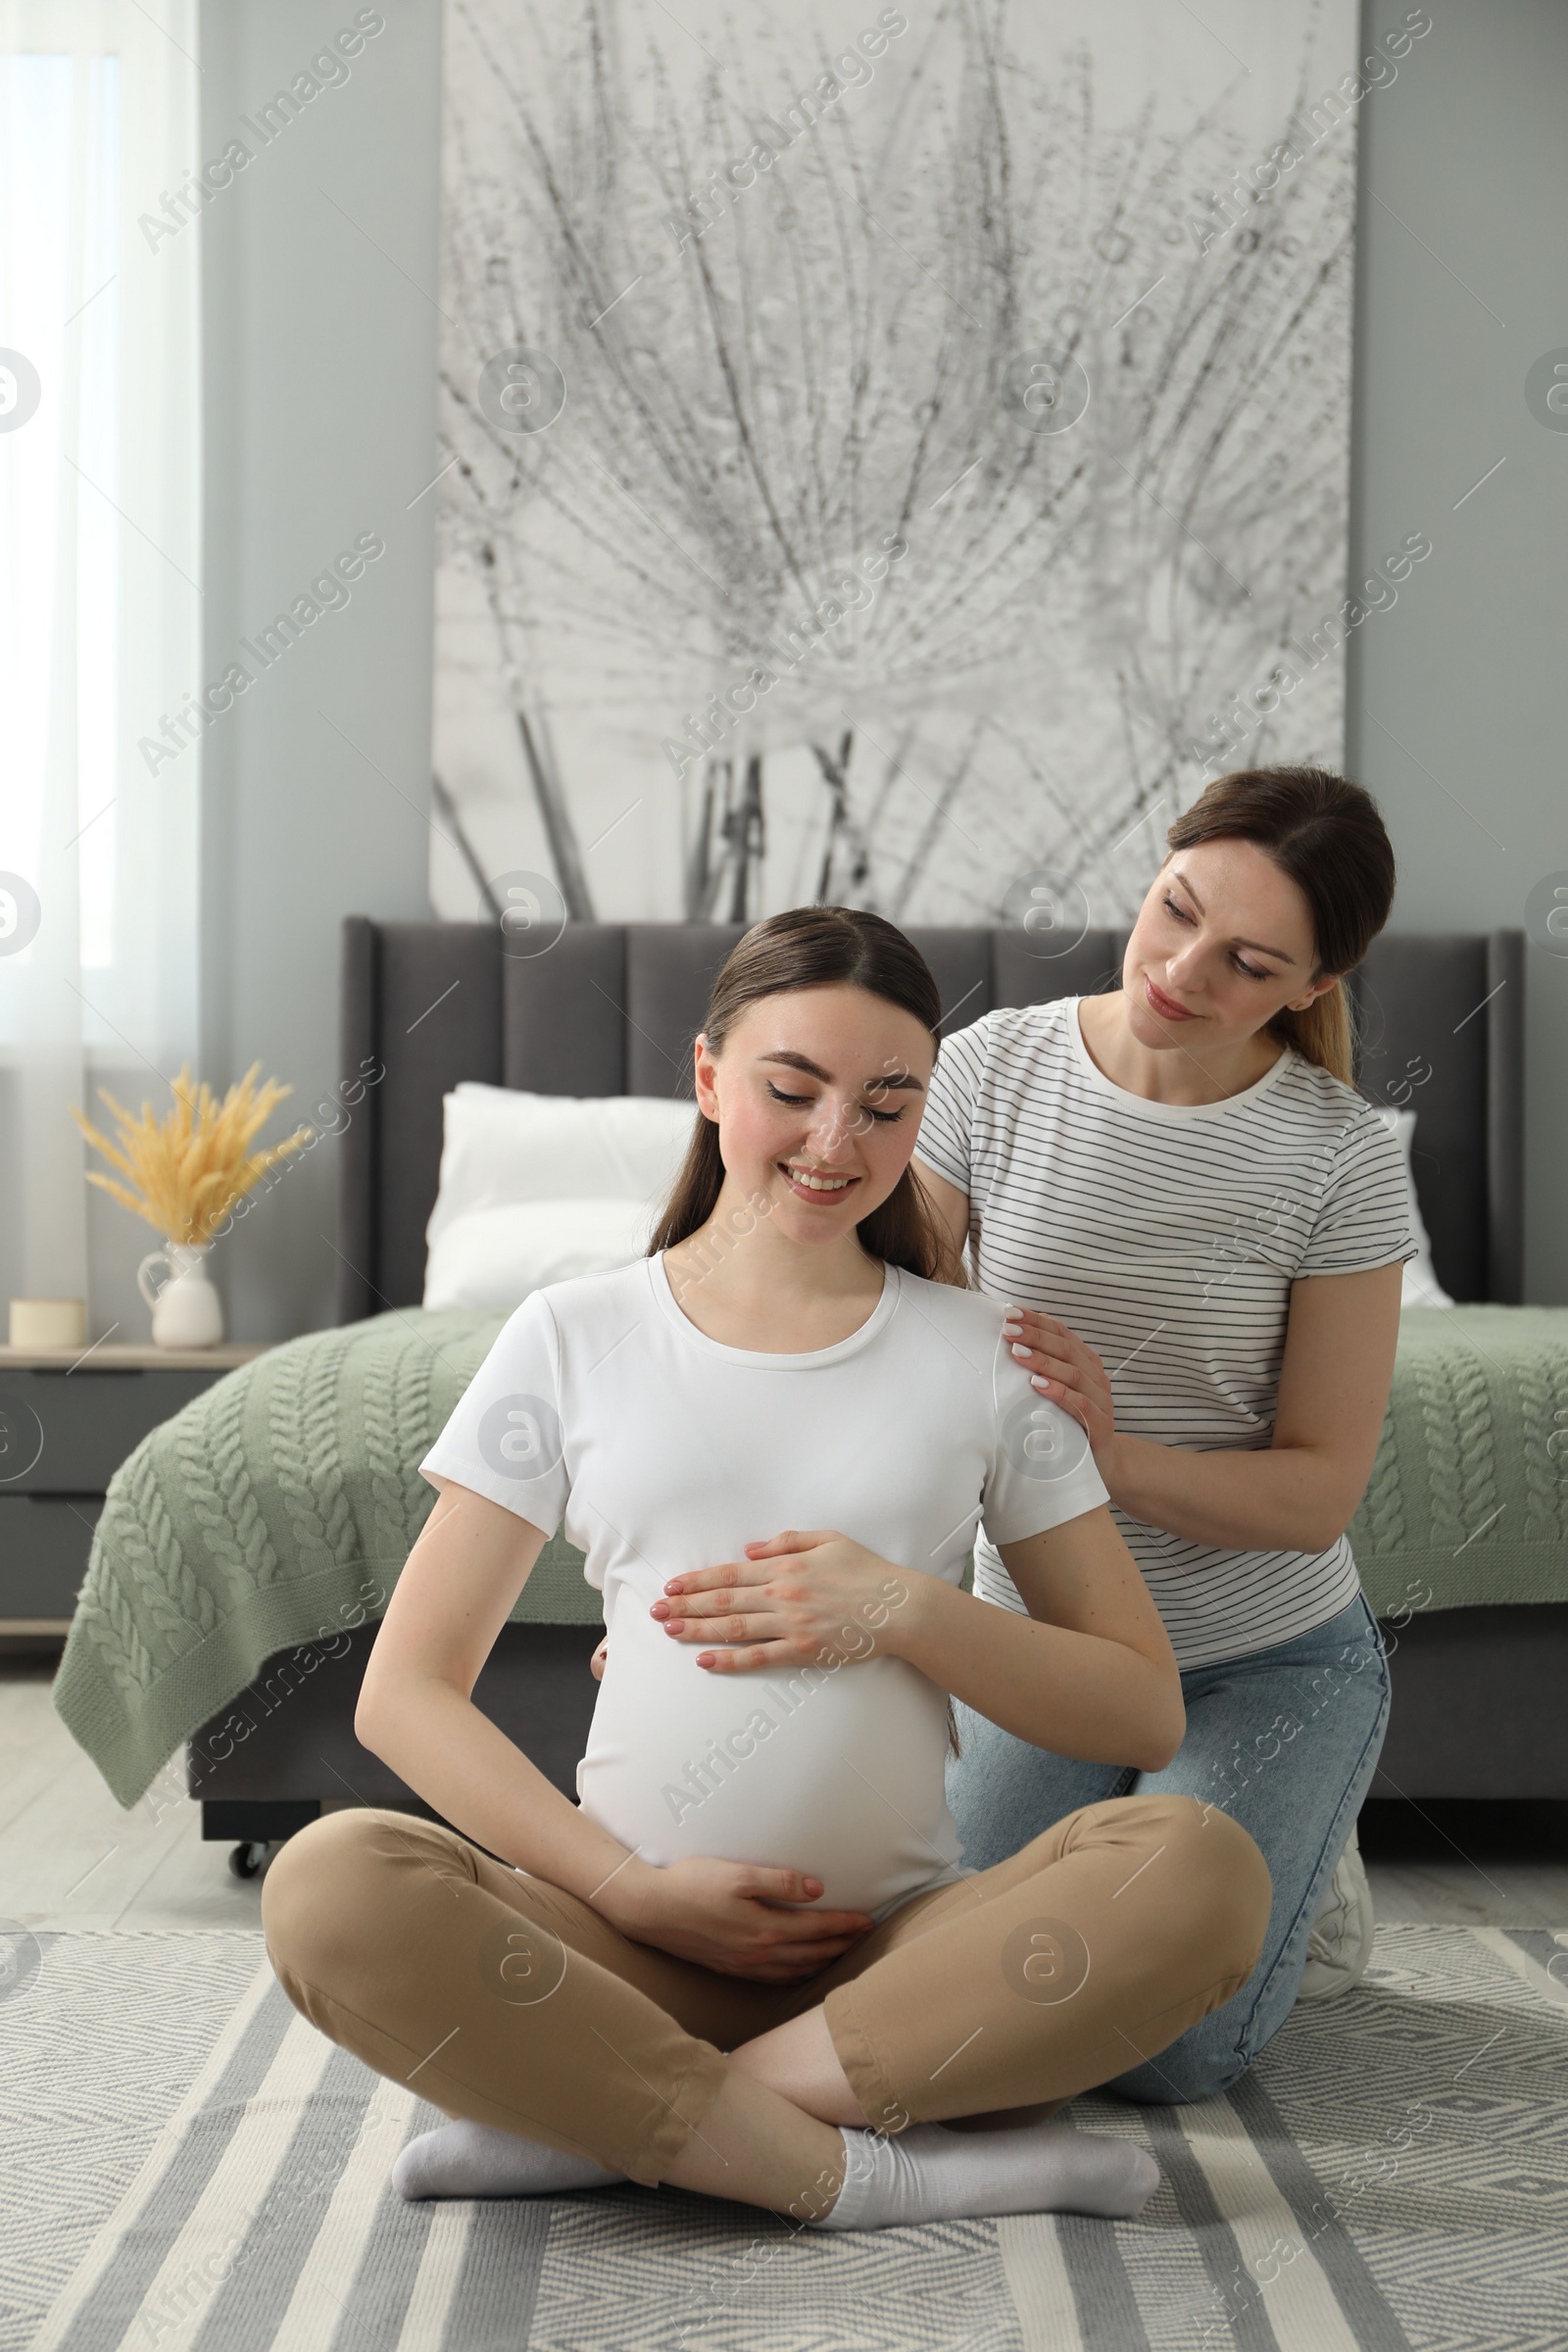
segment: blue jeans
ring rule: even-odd
[[[1029,1744],[956,1701],[962,1753],[949,1763],[948,1795],[969,1868],[985,1869],[1008,1857],[1062,1817],[1086,1805],[1134,1792],[1189,1794],[1229,1814],[1248,1831],[1266,1860],[1274,1886],[1270,1922],[1258,1965],[1240,1992],[1149,2062],[1117,2078],[1104,2087],[1142,2103],[1181,2103],[1213,2095],[1237,2081],[1285,2022],[1297,1998],[1312,1925],[1374,1774],[1391,1704],[1388,1666],[1377,1623],[1360,1594],[1342,1613],[1296,1640],[1181,1676],[1188,1726],[1178,1756],[1159,1773],[1080,1762]]]

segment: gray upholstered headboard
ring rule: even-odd
[[[340,1140],[339,1321],[420,1302],[427,1221],[437,1191],[444,1095],[464,1078],[544,1093],[690,1095],[690,1051],[715,971],[741,932],[741,925],[569,924],[550,951],[530,958],[504,954],[496,925],[379,923],[354,916],[344,923],[341,1015],[344,1077],[383,1065]],[[1477,935],[1384,935],[1352,978],[1362,1041],[1359,1081],[1371,1100],[1416,1109],[1415,1180],[1440,1280],[1457,1300],[1522,1299],[1522,934]],[[1126,934],[1094,929],[1068,955],[1043,961],[1020,933],[1001,928],[909,928],[941,986],[945,1031],[963,1027],[989,1009],[1095,992],[1116,983]]]

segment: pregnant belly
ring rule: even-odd
[[[694,1648],[671,1642],[633,1590],[617,1594],[606,1670],[576,1783],[583,1810],[643,1859],[661,1867],[697,1855],[796,1868],[825,1882],[818,1908],[858,1908],[878,1917],[947,1871],[961,1853],[942,1787],[948,1723],[944,1695],[916,1670],[894,1658],[774,1674],[713,1675],[696,1666]]]

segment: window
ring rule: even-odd
[[[194,0],[163,0],[159,22],[128,0],[0,0],[0,1274],[10,1295],[88,1295],[90,1258],[83,1149],[69,1108],[91,1106],[98,1082],[141,1100],[193,1050],[195,1034],[199,744],[154,779],[136,746],[200,677],[199,222],[152,243],[138,223],[182,178],[198,148]]]

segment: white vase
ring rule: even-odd
[[[207,1276],[205,1263],[211,1245],[183,1245],[172,1241],[143,1259],[137,1273],[138,1290],[152,1310],[152,1336],[155,1346],[170,1348],[197,1348],[217,1345],[223,1337],[221,1300]],[[150,1279],[152,1270],[160,1266],[166,1269],[166,1279],[155,1289]]]

